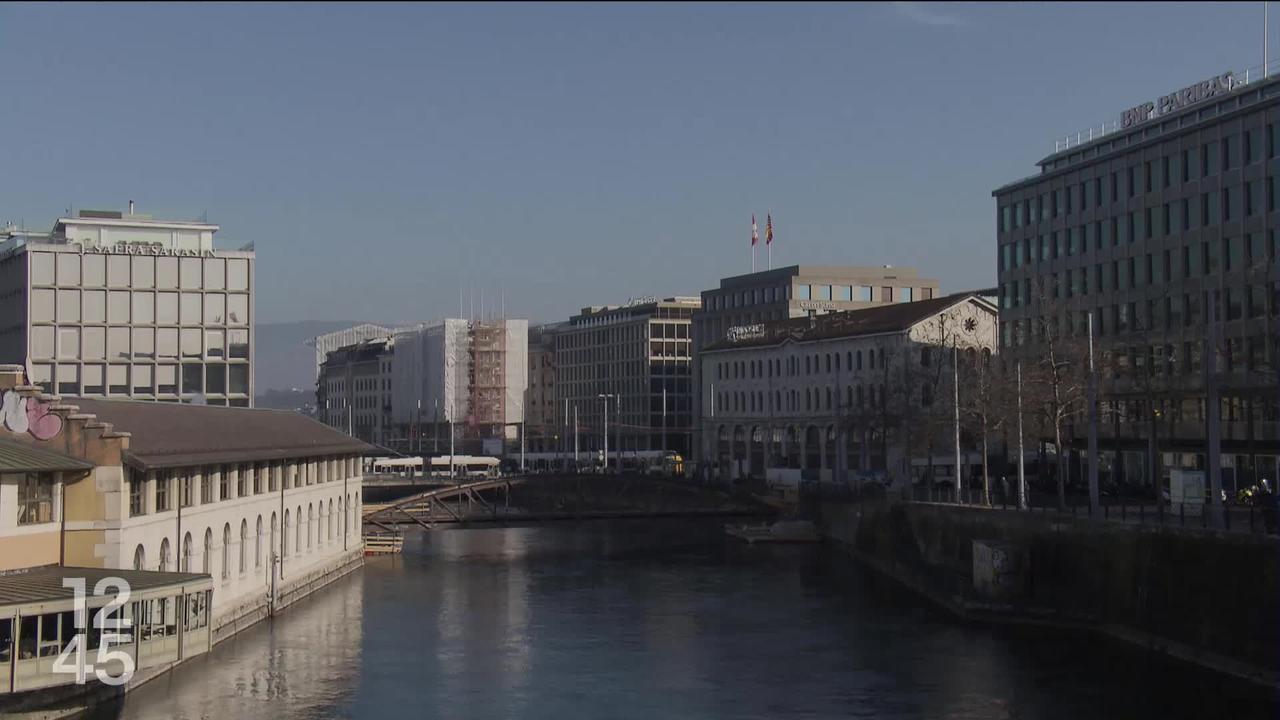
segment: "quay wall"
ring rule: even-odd
[[[1274,687],[1280,687],[1280,539],[1271,536],[1158,527],[1040,515],[1026,512],[937,504],[884,501],[853,503],[822,502],[816,512],[824,537],[868,566],[896,580],[965,620],[1034,623],[1090,630],[1183,660]],[[975,584],[974,546],[1003,548],[1015,566],[1000,594]]]

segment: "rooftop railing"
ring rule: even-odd
[[[1119,116],[1105,122],[1098,126],[1094,126],[1056,140],[1054,154],[1062,152],[1094,141],[1121,130],[1121,121]],[[1233,79],[1231,91],[1280,73],[1280,59],[1266,63],[1266,66],[1258,65],[1232,74]]]

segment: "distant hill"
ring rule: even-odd
[[[256,348],[254,353],[256,394],[261,397],[271,390],[283,390],[298,389],[314,394],[315,378],[315,360],[314,349],[305,345],[305,341],[317,335],[357,325],[363,321],[301,321],[295,322],[260,324],[255,329]]]
[[[315,406],[315,392],[310,389],[294,389],[290,390],[268,390],[257,395],[254,402],[255,407],[260,408],[297,411],[309,416],[314,416]]]

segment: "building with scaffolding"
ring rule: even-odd
[[[524,421],[524,405],[528,373],[528,321],[508,319],[486,320],[447,319],[394,334],[394,350],[390,355],[390,428],[385,439],[389,447],[408,452],[447,452],[452,431],[456,449],[496,455],[519,440],[519,427]]]

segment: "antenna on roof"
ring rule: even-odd
[[[134,215],[135,204],[134,200],[128,200],[128,211],[129,215]]]

